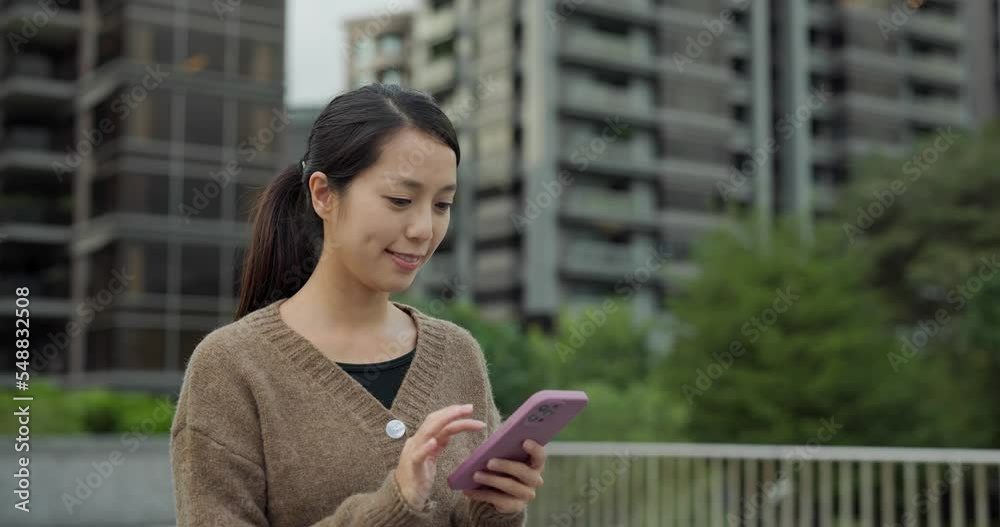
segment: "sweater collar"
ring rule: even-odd
[[[263,307],[253,316],[246,316],[247,323],[256,329],[277,348],[278,352],[313,380],[320,388],[333,396],[342,406],[342,410],[357,419],[365,429],[387,441],[386,447],[395,446],[394,440],[387,438],[386,425],[390,420],[399,419],[406,424],[406,437],[410,437],[430,410],[426,405],[432,400],[444,361],[445,352],[446,330],[439,321],[406,304],[391,302],[412,317],[416,326],[416,344],[414,356],[391,407],[387,410],[379,400],[339,366],[324,355],[307,339],[287,325],[280,316],[279,307],[288,298],[284,298]]]

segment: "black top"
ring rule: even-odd
[[[342,369],[350,375],[382,403],[385,408],[389,409],[401,385],[414,356],[415,349],[404,355],[388,361],[368,364],[342,363],[337,363]]]

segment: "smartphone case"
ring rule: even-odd
[[[477,471],[494,473],[485,467],[489,460],[495,458],[509,459],[521,462],[530,461],[530,455],[522,447],[524,440],[531,439],[542,445],[546,444],[588,404],[588,398],[585,392],[573,390],[541,390],[531,396],[483,443],[447,478],[450,488],[457,490],[489,488],[473,480],[473,474]]]

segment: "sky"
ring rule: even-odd
[[[346,88],[346,33],[343,28],[344,19],[370,15],[386,16],[395,12],[412,9],[416,4],[416,0],[365,0],[360,2],[340,0],[287,0],[286,55],[286,100],[289,106],[325,104],[335,95]]]

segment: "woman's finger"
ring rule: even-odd
[[[524,484],[536,488],[542,486],[542,479],[538,471],[523,463],[511,460],[500,458],[493,458],[488,462],[487,467],[491,471],[503,473],[514,477]]]
[[[526,502],[515,498],[499,491],[488,489],[463,490],[464,494],[474,500],[493,504],[497,511],[504,514],[518,512],[524,509]]]
[[[519,499],[529,501],[535,498],[535,490],[515,479],[505,476],[490,474],[483,472],[475,472],[473,479],[478,483],[492,487],[509,495]]]

